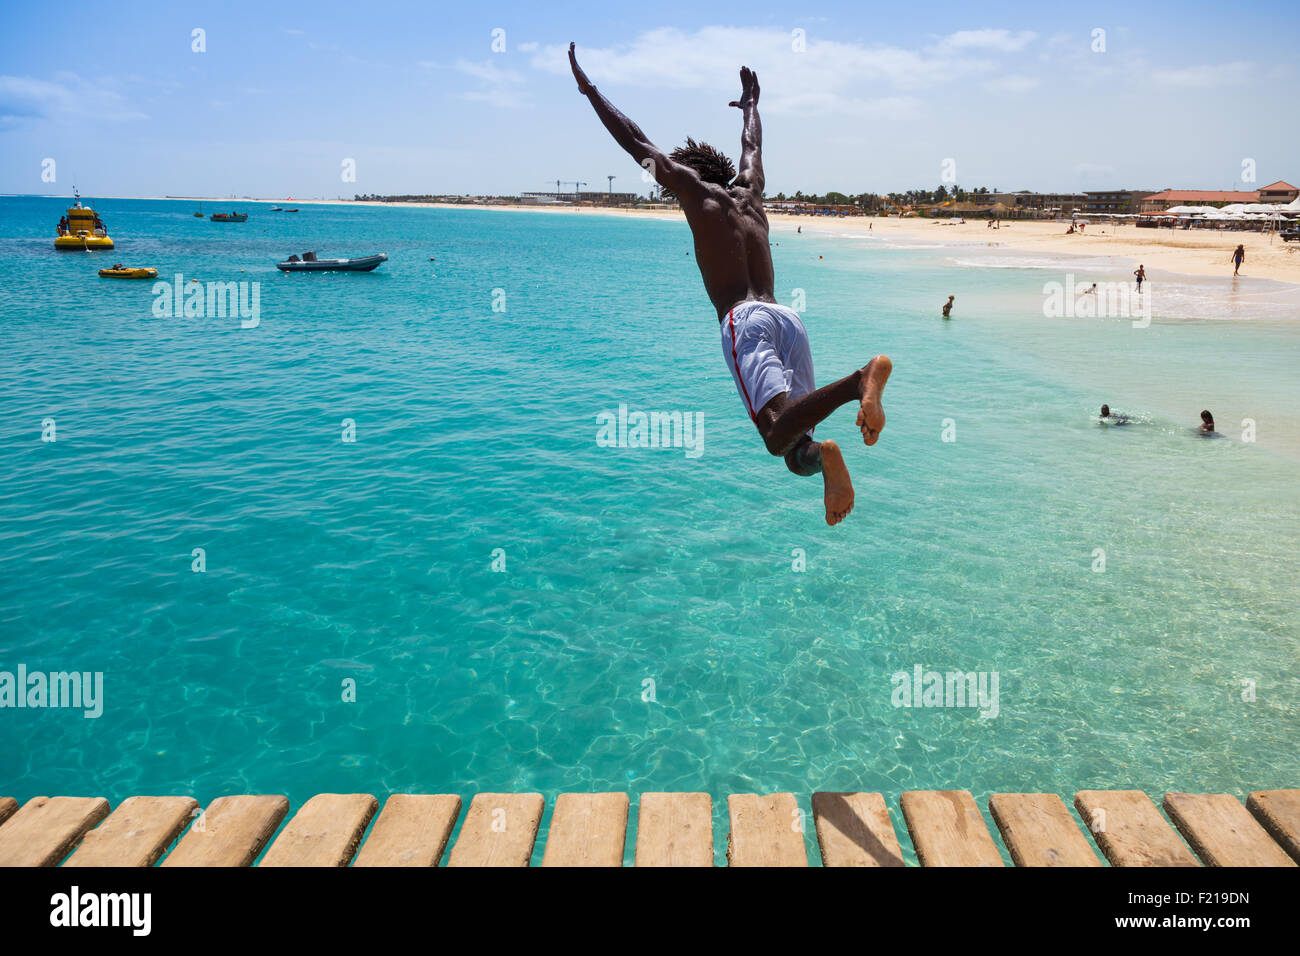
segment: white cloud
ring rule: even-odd
[[[1152,75],[1155,81],[1162,85],[1180,88],[1213,88],[1240,84],[1250,79],[1254,69],[1253,64],[1241,61],[1221,64],[1201,65],[1168,70],[1155,70]]]
[[[529,99],[524,75],[518,71],[500,67],[492,60],[473,62],[461,59],[454,64],[455,69],[480,81],[480,88],[457,94],[459,98],[470,101],[483,102],[501,108],[519,108],[528,104]]]
[[[1024,93],[1036,88],[1039,84],[1039,80],[1035,77],[1022,74],[1009,74],[986,81],[984,85],[988,91],[998,93]]]
[[[1037,38],[1037,34],[1032,31],[1021,31],[1015,34],[1005,29],[983,29],[959,31],[941,39],[935,49],[947,52],[970,50],[978,50],[1008,53],[1021,51]]]
[[[0,76],[0,121],[9,124],[22,120],[50,120],[61,122],[82,119],[93,119],[111,122],[147,119],[147,115],[130,105],[125,96],[109,87],[107,80],[92,84],[71,73],[56,73],[51,81],[28,77]]]
[[[714,27],[687,32],[669,27],[649,30],[619,48],[578,48],[578,60],[595,83],[701,91],[717,97],[739,88],[738,67],[743,63],[758,72],[768,110],[778,112],[822,113],[839,111],[863,115],[890,115],[915,111],[918,104],[906,94],[973,76],[986,76],[999,70],[996,55],[1021,51],[1037,37],[1030,31],[985,30],[964,31],[944,37],[929,49],[911,49],[822,38],[814,31],[806,35],[804,51],[796,53],[790,32],[778,28]],[[534,67],[558,74],[568,73],[567,47],[550,44],[531,59]],[[1005,79],[1003,88],[1012,91],[1028,89],[1035,82],[1031,76]]]

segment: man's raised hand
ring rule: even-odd
[[[741,67],[740,74],[742,85],[742,95],[739,101],[732,101],[727,105],[743,109],[756,105],[759,98],[760,89],[756,73],[745,66]]]
[[[575,55],[575,44],[571,41],[569,49],[569,58],[572,71],[578,85],[579,94],[586,95],[594,89],[590,83],[585,73],[578,64]]]

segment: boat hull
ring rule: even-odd
[[[59,236],[53,241],[56,249],[72,251],[113,249],[115,244],[111,238],[104,236]]]
[[[157,269],[151,268],[130,268],[126,269],[102,269],[98,271],[99,277],[125,279],[152,279],[157,277],[158,273]]]
[[[277,263],[277,268],[286,272],[343,271],[357,271],[366,272],[374,270],[388,258],[385,252],[375,255],[350,259],[320,259],[313,261],[302,261],[296,262],[288,261]]]

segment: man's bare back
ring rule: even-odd
[[[774,273],[768,236],[769,227],[760,196],[747,186],[725,188],[706,182],[703,197],[680,203],[694,237],[695,258],[707,293],[717,312],[719,322],[733,306],[744,301],[774,302]]]
[[[761,156],[762,133],[757,107],[760,91],[757,76],[746,67],[741,67],[742,96],[728,105],[741,109],[744,119],[739,173],[734,175],[730,160],[706,145],[692,142],[667,156],[631,121],[598,92],[578,65],[573,43],[568,52],[575,81],[615,140],[678,199],[693,234],[696,258],[707,294],[717,312],[723,339],[723,353],[746,407],[771,454],[784,457],[788,468],[798,475],[823,474],[827,524],[838,524],[854,507],[854,492],[842,454],[835,441],[813,441],[812,429],[843,404],[858,402],[857,424],[866,445],[875,445],[886,422],[880,397],[893,367],[888,357],[879,354],[864,367],[827,386],[814,389],[806,329],[795,312],[776,304],[768,222],[763,207],[764,175]]]

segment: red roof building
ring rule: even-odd
[[[1259,202],[1266,203],[1288,203],[1294,201],[1300,194],[1300,189],[1284,181],[1279,181],[1263,187],[1259,190]]]
[[[1237,203],[1254,203],[1260,201],[1260,191],[1165,190],[1146,197],[1142,202],[1142,210],[1159,212],[1174,206],[1199,204],[1220,206]]]

